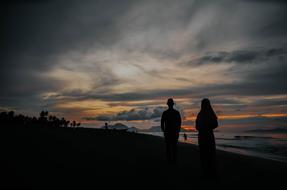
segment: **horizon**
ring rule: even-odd
[[[122,123],[130,127],[145,129],[159,125],[162,112],[167,109],[166,102],[171,96],[176,102],[175,108],[181,112],[184,128],[193,128],[195,118],[200,109],[200,103],[203,98],[209,98],[219,120],[219,129],[234,131],[260,129],[287,128],[287,27],[285,19],[287,15],[287,3],[282,1],[250,0],[223,0],[212,2],[205,0],[184,1],[177,2],[169,0],[147,1],[141,0],[137,1],[125,0],[120,2],[113,0],[106,2],[88,0],[84,2],[74,1],[24,1],[1,2],[2,21],[4,28],[0,33],[1,38],[0,75],[1,82],[0,103],[0,112],[9,110],[36,117],[43,108],[54,115],[81,122],[84,127],[101,127],[105,122],[114,123]]]

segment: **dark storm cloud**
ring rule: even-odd
[[[12,70],[16,69],[33,69],[39,71],[45,71],[53,67],[55,57],[68,51],[75,50],[80,52],[85,51],[95,45],[100,46],[105,46],[112,43],[117,39],[117,33],[115,31],[114,20],[127,6],[126,1],[117,4],[117,1],[107,3],[88,1],[84,4],[77,1],[65,2],[46,1],[41,3],[35,3],[33,1],[29,3],[2,6],[3,14],[1,21],[4,25],[1,31],[1,41],[5,41],[0,46],[4,60],[1,64],[1,68],[8,68]],[[113,2],[118,9],[110,9]]]
[[[240,81],[221,84],[215,84],[192,87],[188,88],[176,89],[150,90],[141,92],[119,93],[97,93],[92,91],[83,93],[80,91],[62,94],[65,97],[70,97],[75,100],[86,100],[97,99],[107,101],[115,102],[120,101],[130,101],[143,100],[160,99],[162,100],[171,97],[181,97],[198,98],[202,97],[223,96],[253,96],[264,95],[268,96],[275,95],[282,95],[287,94],[287,79],[286,75],[287,65],[287,58],[280,58],[279,61],[273,62],[268,63],[268,66],[263,67],[259,67],[254,70],[244,72],[244,78]],[[275,53],[272,51],[267,51],[271,54],[275,56]],[[280,56],[283,51],[277,51],[280,52]]]
[[[163,107],[157,107],[153,108],[149,108],[137,109],[132,109],[128,111],[124,111],[120,112],[113,116],[107,115],[99,115],[95,117],[85,117],[82,119],[89,120],[108,121],[121,121],[119,120],[126,121],[147,120],[152,120],[161,117],[161,115],[165,108]]]
[[[272,7],[277,6],[278,9],[274,13],[262,16],[265,18],[262,21],[261,26],[257,29],[259,29],[257,33],[256,32],[256,36],[258,36],[258,42],[260,42],[260,38],[263,41],[268,41],[269,38],[276,39],[277,39],[277,44],[279,44],[282,42],[286,44],[287,38],[287,27],[286,23],[287,11],[287,1],[283,0],[250,0],[252,1],[246,0],[246,3],[255,3],[255,5],[261,6]],[[271,44],[266,44],[267,46]]]
[[[56,54],[67,51],[71,49],[75,49],[83,51],[87,49],[96,42],[100,45],[111,44],[117,37],[117,32],[114,31],[115,27],[114,19],[126,9],[130,3],[129,1],[111,1],[107,2],[99,1],[87,1],[83,2],[77,1],[63,1],[59,2],[51,1],[45,1],[41,3],[36,3],[32,2],[13,6],[7,5],[2,7],[4,17],[0,20],[6,24],[2,33],[6,43],[4,44],[9,52],[22,52],[45,56]]]
[[[286,60],[287,52],[287,47],[285,46],[283,47],[273,48],[267,49],[263,49],[261,48],[253,50],[238,50],[227,52],[228,51],[212,52],[206,54],[208,55],[205,55],[199,58],[186,63],[184,64],[187,65],[201,64],[212,63],[248,63],[246,64],[255,63],[263,63],[270,60],[270,59],[277,58],[283,59],[284,57]]]
[[[282,106],[287,106],[287,100],[284,98],[280,98],[276,99],[266,99],[256,100],[253,104],[253,105],[260,106],[279,106],[284,107]]]
[[[244,80],[237,82],[218,84],[205,85],[201,86],[187,88],[177,89],[173,89],[151,90],[140,92],[118,93],[106,93],[104,92],[100,93],[92,91],[88,92],[77,91],[67,92],[58,96],[53,98],[61,98],[73,100],[100,100],[112,102],[124,101],[151,100],[164,100],[170,97],[202,98],[203,97],[226,96],[255,96],[264,95],[268,96],[275,95],[282,95],[287,94],[287,81],[286,74],[287,66],[286,59],[283,59],[283,61],[278,63],[279,62],[270,63],[269,66],[263,67],[259,67],[254,71],[246,71],[244,74]],[[50,99],[53,99],[52,95]]]
[[[44,103],[43,104],[42,98],[40,94],[52,90],[50,89],[56,90],[60,90],[64,84],[60,81],[55,80],[44,77],[40,75],[34,71],[19,71],[15,70],[13,73],[9,72],[1,71],[4,72],[0,76],[0,83],[2,89],[0,93],[0,105],[5,107],[9,107],[13,109],[24,109],[28,108],[31,109],[40,110]]]
[[[83,2],[77,1],[22,1],[7,1],[1,3],[1,16],[0,20],[2,24],[0,34],[0,85],[2,89],[0,95],[1,106],[8,104],[7,98],[15,97],[14,104],[18,101],[26,102],[39,101],[39,98],[35,99],[36,96],[44,92],[56,91],[65,86],[64,82],[52,78],[44,75],[58,64],[57,61],[58,56],[69,51],[74,51],[83,52],[94,46],[104,47],[114,42],[117,38],[117,33],[115,29],[114,19],[129,7],[132,3],[128,1],[111,1],[107,2],[99,1],[87,1]],[[102,78],[103,85],[113,82],[113,80]]]
[[[132,101],[143,100],[160,99],[164,99],[175,96],[181,96],[189,94],[193,92],[193,90],[184,88],[185,89],[179,89],[173,90],[169,89],[163,90],[147,90],[143,92],[118,93],[99,93],[91,91],[92,92],[84,92],[78,91],[68,92],[61,95],[57,95],[56,99],[61,99],[61,97],[68,98],[74,100],[95,100],[112,101],[110,102],[117,101]],[[52,95],[51,98],[55,98]]]
[[[17,4],[13,2],[13,5],[7,4],[2,4],[1,8],[3,16],[1,19],[5,26],[1,33],[1,37],[6,43],[1,45],[1,48],[4,44],[8,51],[13,53],[22,51],[38,55],[42,55],[58,54],[62,51],[66,51],[70,49],[75,49],[84,50],[81,48],[87,48],[95,42],[96,39],[99,44],[108,44],[115,39],[117,33],[113,31],[114,25],[114,19],[123,11],[128,8],[129,2],[127,1],[111,1],[103,3],[103,1],[87,1],[83,2],[77,1],[29,1],[29,2]],[[118,8],[115,9],[111,8],[114,6]]]
[[[276,3],[283,3],[283,4],[287,3],[285,0],[238,0],[241,1],[251,2],[266,3],[273,3],[271,4]]]
[[[0,106],[28,106],[41,103],[41,94],[46,92],[58,92],[49,97],[50,101],[87,100],[124,101],[157,99],[178,96],[194,97],[228,95],[271,95],[286,94],[286,47],[278,43],[286,43],[287,29],[286,20],[287,14],[286,5],[281,5],[284,1],[236,1],[232,2],[228,1],[213,2],[207,1],[182,1],[182,4],[174,1],[137,1],[128,0],[120,1],[115,0],[107,1],[57,1],[16,0],[1,2],[0,59],[0,85],[2,89],[0,93]],[[63,92],[59,91],[67,85],[67,81],[57,80],[45,74],[58,66],[58,58],[68,52],[76,52],[84,54],[91,49],[102,50],[109,50],[115,47],[128,52],[136,51],[146,53],[160,61],[164,59],[172,60],[179,59],[182,55],[203,50],[202,57],[197,60],[200,64],[207,63],[235,62],[237,66],[241,63],[252,63],[267,62],[272,65],[254,71],[243,73],[242,81],[231,84],[218,84],[173,90],[168,89],[162,90],[135,91],[131,89],[126,93],[113,92],[110,88],[123,82],[109,71],[97,67],[94,74],[101,77],[97,84],[89,91],[76,90]],[[209,50],[209,46],[217,47],[228,42],[235,44],[239,42],[246,42],[245,46],[249,47],[269,45],[270,40],[273,48],[257,49],[246,48],[233,51],[220,51],[220,47],[210,54],[203,53]],[[153,76],[158,76],[159,72],[147,70],[141,69]],[[102,65],[107,63],[94,60],[95,64]],[[181,81],[188,82],[187,78],[176,78]],[[82,67],[82,61],[78,60],[79,69]],[[267,6],[260,2],[268,2]]]
[[[264,67],[260,67],[256,70],[245,74],[245,79],[240,82],[230,84],[222,85],[218,84],[206,89],[212,94],[216,94],[241,95],[245,96],[266,95],[282,95],[287,94],[287,85],[286,87],[287,79],[286,75],[287,65],[286,59],[283,61],[278,63],[274,62],[274,63],[271,62],[268,66]]]

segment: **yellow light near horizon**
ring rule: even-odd
[[[276,117],[287,117],[287,114],[281,113],[272,113],[268,114],[252,114],[236,115],[223,115],[219,116],[219,119],[241,119],[255,117],[265,117],[269,118]]]
[[[259,116],[268,117],[286,117],[287,116],[287,112],[286,114],[284,113],[276,113],[272,114],[263,114]]]
[[[83,115],[92,115],[94,116],[98,114],[115,113],[125,110],[130,109],[130,107],[126,106],[116,106],[112,107],[108,105],[108,103],[103,101],[97,100],[84,100],[82,101],[74,101],[61,103],[57,105],[57,108],[69,109],[73,109],[80,110]]]
[[[184,125],[183,127],[182,125],[182,129],[189,131],[196,131],[196,129],[195,128],[188,125]]]
[[[234,115],[220,115],[219,114],[218,119],[243,119],[255,117],[265,117],[269,118],[276,117],[287,117],[287,114],[283,113],[273,113],[269,114],[250,114]],[[184,119],[187,121],[192,121],[196,120],[196,116],[188,116]]]

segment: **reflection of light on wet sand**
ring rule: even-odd
[[[219,150],[220,150],[236,153],[248,156],[264,158],[264,159],[268,159],[278,161],[287,163],[287,162],[286,158],[282,156],[272,155],[261,153],[256,152],[252,151],[244,150],[245,149],[240,149],[236,148],[228,147],[217,146],[216,148]]]
[[[283,162],[287,162],[286,157],[282,155],[272,153],[256,151],[254,150],[250,150],[249,148],[253,149],[260,145],[260,141],[257,140],[263,138],[264,141],[269,143],[268,144],[278,148],[279,145],[285,145],[287,140],[287,134],[274,134],[266,136],[266,134],[262,137],[263,134],[257,136],[256,134],[236,134],[232,133],[230,134],[226,134],[218,133],[220,134],[216,134],[216,146],[218,150],[221,150],[238,154],[269,159]],[[188,136],[187,140],[185,141],[183,136],[183,132],[180,136],[179,141],[185,143],[191,144],[198,145],[197,138],[197,133],[191,132],[185,132]],[[234,135],[247,136],[247,138],[248,139],[236,139],[235,140]],[[251,147],[247,146],[246,149],[244,147],[247,145],[251,145]],[[241,148],[236,146],[244,146]],[[253,141],[256,140],[256,142]],[[252,142],[249,141],[251,140]]]
[[[232,152],[245,155],[250,155],[251,152],[243,149],[234,148],[230,147],[226,147],[219,146],[215,147],[220,150],[229,151],[227,152]]]
[[[285,147],[287,140],[287,134],[274,134],[270,135],[264,134],[259,135],[246,133],[215,133],[216,143],[217,150],[221,150],[238,154],[269,159],[283,162],[287,162],[285,155],[281,153],[277,153],[271,152],[268,148],[267,152],[262,152],[262,146],[265,146],[264,143],[269,146],[276,148],[276,149]],[[198,145],[198,139],[197,132],[181,132],[179,138],[179,142],[189,144]],[[163,132],[148,132],[145,134],[149,134],[163,137]],[[233,138],[237,135],[247,137],[246,139],[239,139]],[[187,133],[187,140],[184,140],[183,133]],[[262,143],[260,139],[264,141]]]
[[[197,133],[193,132],[180,132],[179,139],[179,141],[184,143],[193,144],[197,145],[198,144],[197,139]],[[187,135],[187,140],[185,140],[183,134],[186,133]]]
[[[184,140],[184,138],[180,138],[179,141],[182,142],[186,143],[195,144],[195,141],[191,138],[187,138],[187,140]]]

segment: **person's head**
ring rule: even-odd
[[[172,98],[170,98],[167,100],[167,104],[169,108],[173,108],[174,104],[174,102]]]
[[[210,100],[206,98],[204,98],[201,102],[201,109],[204,110],[209,110],[211,107]]]
[[[212,107],[209,99],[208,98],[204,98],[201,102],[201,112],[208,115],[212,115],[216,117],[216,115]]]

